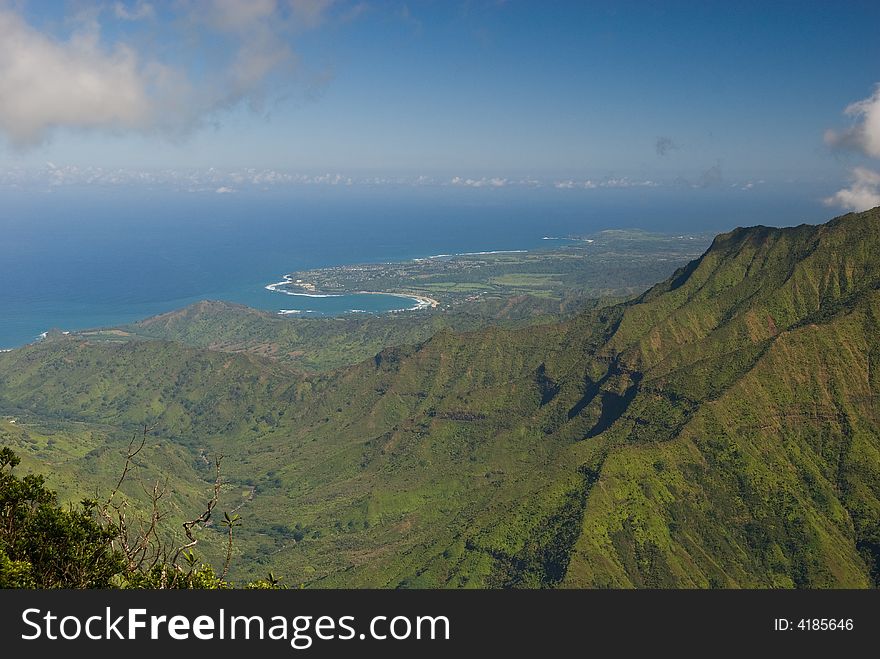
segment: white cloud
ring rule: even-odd
[[[570,179],[552,183],[529,177],[513,179],[498,176],[476,178],[454,177],[450,179],[421,175],[407,176],[353,176],[338,172],[307,174],[271,169],[244,168],[229,170],[211,167],[206,169],[185,169],[167,168],[144,170],[129,168],[107,168],[47,162],[42,169],[0,168],[0,187],[11,185],[23,187],[43,188],[47,186],[148,186],[197,192],[216,192],[220,194],[252,190],[277,189],[292,186],[399,186],[416,187],[449,185],[470,188],[494,189],[535,188],[552,185],[559,189],[575,189],[653,187],[659,185],[652,180],[632,180],[628,178],[610,178],[599,181],[577,181]]]
[[[873,158],[880,158],[880,84],[878,84],[872,96],[851,104],[844,110],[844,114],[856,118],[856,124],[842,131],[827,130],[825,134],[825,141],[828,146],[858,150]]]
[[[116,18],[127,21],[135,21],[153,18],[155,15],[155,10],[152,4],[143,0],[139,0],[132,5],[117,1],[113,6],[113,11]]]
[[[850,186],[839,191],[824,200],[825,205],[836,206],[857,212],[880,206],[880,173],[863,167],[857,167],[852,170],[852,181]]]
[[[765,181],[762,179],[757,181],[735,182],[730,184],[730,188],[745,191],[753,190],[757,186],[764,185]]]
[[[336,0],[289,0],[290,7],[296,21],[309,28],[314,28],[321,24],[325,19],[326,14],[330,7],[335,4]],[[365,9],[365,5],[357,5],[349,11],[361,13]]]
[[[152,107],[146,92],[147,81],[139,66],[137,55],[123,43],[110,50],[102,50],[89,29],[74,34],[67,42],[54,40],[31,28],[16,13],[0,10],[0,129],[15,146],[24,146],[40,142],[48,130],[58,125],[87,128],[102,126],[117,130],[148,125]]]
[[[91,10],[68,16],[62,25],[75,27],[71,33],[63,36],[28,23],[16,6],[0,1],[0,135],[16,148],[25,148],[44,142],[59,128],[147,132],[156,130],[178,136],[200,125],[204,119],[243,101],[258,109],[267,98],[270,78],[279,95],[286,93],[279,75],[291,72],[297,60],[289,42],[297,28],[316,27],[324,18],[330,1],[262,0],[182,0],[167,7],[176,14],[168,20],[168,29],[180,30],[173,62],[163,61],[146,24],[156,17],[155,5],[144,0],[131,0],[95,5]],[[127,21],[132,25],[122,33],[102,29],[102,21]],[[218,38],[227,57],[216,57]]]
[[[450,184],[456,186],[461,186],[477,188],[487,187],[496,188],[506,187],[509,182],[507,178],[495,177],[491,178],[483,177],[479,179],[467,178],[457,176],[450,179]]]
[[[610,178],[599,184],[599,187],[621,188],[644,187],[655,187],[659,184],[651,180],[633,180],[626,177],[621,178]]]
[[[212,24],[219,29],[232,32],[249,30],[255,25],[273,17],[277,9],[277,0],[201,0],[194,4],[193,10],[208,23]]]
[[[204,103],[210,107],[227,106],[253,95],[252,101],[258,101],[261,83],[275,70],[295,61],[294,55],[286,40],[289,26],[277,0],[188,0],[189,17],[197,32],[207,27],[229,41],[231,61],[225,69],[215,73],[214,87],[202,91],[208,97]]]
[[[845,148],[859,151],[870,157],[880,158],[880,83],[871,96],[851,104],[844,110],[845,114],[855,118],[855,123],[844,131],[827,130],[825,134],[825,143],[836,148]],[[825,205],[837,206],[854,211],[861,211],[880,206],[880,173],[866,167],[856,167],[850,170],[850,185],[824,200]]]
[[[658,183],[652,180],[647,179],[641,180],[634,180],[627,177],[611,177],[598,181],[590,179],[580,182],[571,179],[553,182],[553,186],[557,189],[583,189],[612,188],[628,188],[651,187],[659,187]]]

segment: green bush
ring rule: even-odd
[[[120,530],[111,524],[101,523],[97,514],[97,501],[85,500],[78,505],[65,508],[58,504],[56,493],[46,487],[43,476],[29,474],[21,478],[12,473],[21,460],[9,447],[1,447],[0,452],[0,588],[54,589],[119,588],[150,589],[226,589],[235,587],[232,583],[217,575],[213,566],[201,563],[192,552],[178,552],[183,565],[165,560],[143,565],[128,565],[123,554],[114,547],[114,542],[120,538]],[[267,579],[248,583],[244,587],[250,589],[280,589],[280,580],[270,573]],[[227,519],[237,520],[237,515]]]

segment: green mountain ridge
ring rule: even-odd
[[[425,311],[412,314],[405,313],[377,315],[369,314],[323,318],[287,318],[241,305],[220,301],[202,301],[179,310],[149,318],[134,324],[108,330],[96,330],[79,333],[91,341],[126,342],[137,340],[164,340],[222,352],[241,352],[268,357],[306,371],[325,371],[352,365],[369,358],[386,346],[414,344],[425,340],[442,329],[471,332],[488,324],[516,327],[552,322],[602,304],[611,304],[613,300],[588,300],[572,296],[559,301],[522,295],[506,299],[489,299],[466,305],[453,313]]]
[[[175,453],[166,459],[183,510],[210,477],[199,464],[201,455],[224,452],[228,482],[221,505],[237,508],[245,520],[235,568],[248,579],[272,569],[308,586],[398,587],[876,587],[880,578],[880,327],[880,209],[813,226],[738,229],[718,236],[704,255],[630,302],[583,311],[563,321],[517,327],[435,328],[430,337],[412,346],[388,348],[353,366],[307,374],[282,360],[240,352],[241,337],[232,354],[138,336],[115,343],[83,337],[64,337],[0,355],[0,414],[17,417],[16,429],[0,421],[0,439],[24,450],[31,468],[53,458],[52,473],[90,473],[75,450],[63,461],[44,446],[17,439],[24,428],[55,423],[65,438],[72,427],[109,428],[120,438],[141,423],[155,423],[156,446]],[[175,337],[190,332],[186,317],[176,316]],[[119,458],[119,439],[98,447]],[[205,531],[204,551],[212,557],[214,537]],[[263,320],[249,316],[249,337]],[[236,335],[234,324],[225,328],[227,342]]]

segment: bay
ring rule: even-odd
[[[441,186],[422,189],[366,186],[253,190],[233,194],[191,193],[144,189],[73,189],[33,192],[2,191],[0,217],[0,349],[28,344],[51,327],[65,331],[124,324],[204,299],[229,300],[269,311],[297,310],[300,317],[358,312],[381,313],[413,306],[413,300],[387,295],[346,295],[334,297],[287,296],[264,288],[294,270],[345,264],[396,261],[442,254],[499,250],[531,250],[548,246],[542,236],[582,235],[607,228],[639,228],[660,232],[721,231],[743,224],[792,224],[802,221],[820,221],[829,214],[822,206],[798,193],[745,195],[722,191],[636,190],[567,191],[543,189],[459,190]]]

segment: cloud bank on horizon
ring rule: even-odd
[[[188,52],[172,64],[160,59],[142,35],[156,36],[154,23],[159,10],[151,2],[140,1],[91,6],[70,17],[71,30],[62,38],[32,25],[14,5],[0,3],[0,130],[14,148],[23,149],[44,143],[57,128],[102,130],[117,133],[134,131],[182,134],[194,128],[215,112],[245,102],[257,107],[267,94],[266,83],[272,75],[292,69],[297,59],[289,44],[290,35],[318,26],[334,0],[183,0],[173,6],[175,12],[163,25],[172,21],[182,32],[179,42]]]
[[[764,185],[764,180],[731,181],[722,186],[720,178],[712,183],[692,182],[686,179],[658,180],[613,176],[581,180],[575,179],[488,177],[410,175],[400,176],[355,175],[338,172],[307,173],[261,168],[217,169],[164,168],[147,170],[132,168],[106,168],[98,166],[84,166],[46,162],[42,168],[0,168],[0,188],[29,191],[87,187],[167,189],[189,193],[212,193],[225,194],[237,192],[279,190],[302,186],[318,186],[424,188],[440,188],[444,187],[475,190],[540,189],[559,191],[586,191],[648,189],[662,188],[693,189],[724,187],[746,192]]]
[[[869,97],[853,103],[845,108],[844,114],[854,118],[854,124],[843,130],[828,129],[825,134],[825,143],[835,149],[844,149],[858,152],[870,158],[880,159],[880,83],[877,83],[873,94]],[[838,191],[824,200],[827,205],[840,207],[854,211],[863,211],[880,205],[880,172],[860,165],[850,169],[850,185]]]

